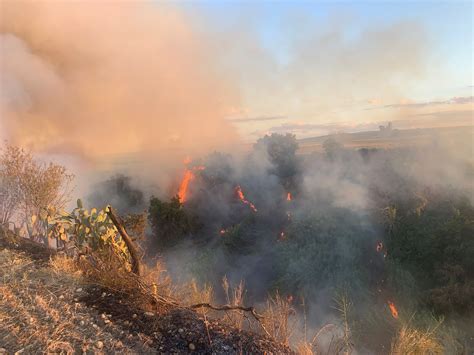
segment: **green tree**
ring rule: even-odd
[[[156,242],[159,247],[170,247],[183,240],[185,236],[197,230],[199,226],[198,220],[195,216],[191,215],[184,209],[183,205],[179,200],[178,196],[174,196],[169,202],[165,202],[155,197],[151,198],[150,202],[148,219],[152,229]]]

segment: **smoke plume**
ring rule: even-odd
[[[0,28],[2,89],[1,98],[1,128],[4,138],[18,145],[45,152],[77,153],[87,158],[134,152],[162,152],[183,154],[226,145],[236,141],[237,137],[231,126],[223,119],[229,107],[239,101],[236,92],[215,63],[216,52],[204,34],[194,30],[191,19],[171,6],[141,2],[95,3],[92,9],[87,2],[3,2]]]

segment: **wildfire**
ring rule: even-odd
[[[291,192],[288,192],[287,195],[287,201],[291,201],[292,199],[292,197]]]
[[[377,252],[381,252],[383,248],[383,244],[380,240],[378,243],[377,241],[376,250]]]
[[[192,170],[186,170],[183,178],[180,184],[178,192],[179,202],[184,203],[187,199],[187,195],[189,183],[195,178],[194,174]]]
[[[191,168],[187,168],[184,175],[179,187],[178,193],[178,197],[180,202],[183,203],[187,200],[188,190],[189,184],[195,177],[194,171],[200,170],[204,170],[206,168],[203,166],[196,166]],[[191,163],[191,159],[188,157],[184,159],[183,164],[187,165]]]
[[[235,191],[237,196],[242,202],[246,204],[255,212],[257,212],[257,210],[256,208],[250,201],[246,200],[243,192],[239,184],[237,187],[236,185]]]
[[[282,231],[279,236],[278,240],[281,241],[285,240],[286,239],[286,235],[284,231]]]
[[[220,233],[221,237],[222,236],[226,234],[226,230],[225,229],[221,229],[219,233]]]
[[[393,317],[393,318],[398,319],[398,311],[394,303],[390,301],[387,302],[390,310]]]

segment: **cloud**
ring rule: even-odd
[[[239,123],[256,122],[269,121],[286,119],[288,117],[286,116],[259,116],[255,117],[235,118],[231,118],[227,120],[230,121],[234,123]]]
[[[434,101],[424,102],[403,102],[395,104],[392,104],[381,106],[370,108],[365,109],[370,110],[384,108],[423,108],[432,106],[447,105],[455,105],[459,104],[460,105],[465,104],[474,103],[474,96],[468,96],[466,97],[455,97],[445,100]]]

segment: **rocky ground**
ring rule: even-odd
[[[291,353],[290,349],[274,342],[270,339],[254,333],[235,329],[208,318],[204,319],[196,312],[185,309],[174,309],[164,314],[156,314],[133,309],[122,300],[119,293],[108,291],[87,283],[82,276],[58,265],[49,262],[50,251],[39,249],[34,245],[7,245],[0,243],[0,354],[72,353],[87,354],[117,353],[132,354],[172,353],[247,354],[274,354]]]

